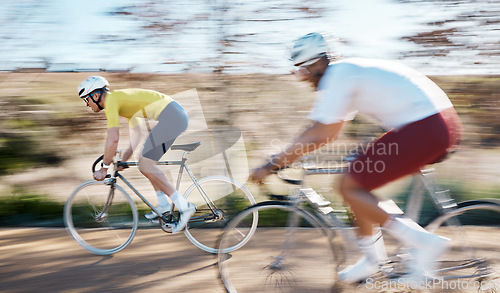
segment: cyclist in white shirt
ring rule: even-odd
[[[449,248],[449,240],[429,233],[410,219],[392,217],[378,206],[378,200],[371,191],[401,177],[418,172],[422,166],[442,160],[453,147],[460,142],[462,127],[461,121],[447,96],[437,85],[424,75],[399,63],[381,60],[359,58],[330,60],[328,45],[321,34],[311,32],[295,41],[291,58],[295,66],[299,67],[295,74],[302,80],[311,83],[317,91],[317,97],[309,117],[313,123],[283,151],[273,157],[264,165],[254,170],[249,179],[259,183],[275,169],[288,165],[301,156],[334,140],[345,123],[351,120],[359,113],[375,118],[387,132],[370,145],[365,152],[351,162],[349,170],[340,180],[340,192],[355,214],[356,224],[359,228],[359,246],[365,256],[356,263],[339,272],[339,279],[348,282],[358,282],[366,279],[379,270],[379,266],[386,261],[387,257],[381,232],[374,233],[374,226],[384,227],[390,234],[407,246],[414,248],[412,272],[406,277],[415,282],[433,276],[432,272],[435,267],[435,260]],[[380,168],[372,168],[376,163]]]

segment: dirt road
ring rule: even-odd
[[[165,292],[224,292],[217,277],[215,257],[196,248],[182,235],[168,235],[157,229],[140,229],[133,242],[125,249],[115,255],[106,257],[92,255],[78,246],[63,229],[17,228],[12,229],[0,229],[0,292]]]
[[[219,281],[215,256],[204,252],[192,245],[183,234],[173,235],[164,233],[159,229],[139,229],[133,242],[122,251],[112,256],[95,256],[80,248],[64,229],[30,228],[0,228],[0,292],[76,292],[187,292],[191,293],[206,292],[213,293],[226,292]],[[500,251],[490,237],[499,238],[496,228],[474,228],[469,236],[476,240],[477,253],[484,253],[497,264],[500,263]],[[257,248],[264,254],[272,252],[270,248],[265,248],[266,239],[271,243],[276,239],[263,232],[264,238],[259,238],[259,232],[251,238],[257,243]],[[433,292],[478,292],[477,288],[470,284],[462,290],[453,289],[432,291]],[[251,245],[247,244],[244,249],[237,250],[245,257],[245,251],[251,251]],[[491,282],[496,291],[500,285],[499,278]],[[348,287],[343,292],[358,292],[360,288]],[[351,252],[347,255],[353,263],[358,255]],[[307,245],[301,245],[297,252],[311,247],[311,242]],[[253,288],[255,279],[248,277],[249,287]],[[394,247],[389,237],[386,242],[389,248]],[[310,259],[313,250],[309,249],[306,253]],[[305,292],[294,287],[291,292]]]

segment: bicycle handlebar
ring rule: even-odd
[[[95,160],[91,168],[92,169],[92,173],[94,173],[96,170],[95,169],[98,163],[103,160],[104,155],[102,155],[97,159]]]
[[[288,166],[283,167],[278,169],[271,170],[271,174],[275,174],[279,177],[278,178],[285,182],[289,184],[296,185],[300,185],[302,184],[302,180],[292,179],[287,178],[280,172],[291,167]]]
[[[287,183],[294,185],[300,185],[302,184],[302,180],[295,179],[291,179],[287,178],[282,174],[277,171],[276,172],[276,176],[277,174],[278,178]]]
[[[305,171],[304,175],[310,175],[319,174],[328,175],[337,174],[341,174],[346,172],[346,166],[337,166],[332,168],[328,168],[316,167],[307,166],[308,160],[312,157],[307,156],[299,158],[298,162],[300,163],[300,167]],[[291,179],[286,177],[281,171],[292,167],[293,166],[287,166],[272,170],[271,169],[271,174],[274,174],[278,176],[278,178],[286,183],[294,185],[301,185],[304,180],[296,179]],[[354,154],[342,159],[342,163],[348,164],[355,160],[358,154]]]
[[[96,170],[96,166],[103,160],[104,156],[105,155],[102,155],[96,159],[92,165],[91,169],[93,174]],[[129,168],[129,165],[125,162],[117,162],[117,165],[122,167],[125,168]],[[112,175],[108,174],[107,173],[106,178],[110,178],[111,176]]]

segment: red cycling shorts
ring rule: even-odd
[[[437,162],[444,158],[452,147],[460,143],[462,132],[462,124],[453,106],[431,116],[390,131],[386,133],[369,145],[364,153],[351,162],[348,173],[352,178],[366,190],[373,190],[399,178],[418,172],[423,166]]]

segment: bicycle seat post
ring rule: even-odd
[[[121,149],[117,149],[115,155],[116,162],[117,161],[121,161],[122,159],[122,151]]]

